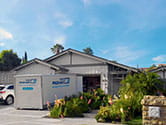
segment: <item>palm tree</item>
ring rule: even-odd
[[[83,49],[84,53],[91,55],[93,55],[93,51],[90,47],[86,47],[88,48]]]
[[[54,45],[51,49],[51,50],[54,54],[58,54],[64,50],[64,48],[61,44],[58,44]]]

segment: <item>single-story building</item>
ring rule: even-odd
[[[131,67],[112,61],[99,57],[92,55],[86,54],[82,52],[72,49],[68,49],[56,55],[54,55],[44,60],[41,60],[36,58],[14,69],[15,75],[32,74],[46,74],[67,73],[71,73],[79,75],[83,76],[82,77],[83,87],[83,91],[87,91],[91,89],[98,88],[99,88],[103,89],[106,93],[113,94],[117,94],[117,92],[120,86],[120,81],[125,78],[128,73],[135,73],[139,71],[135,68]]]
[[[159,66],[151,70],[151,72],[154,72],[158,74],[161,78],[162,79],[166,79],[166,64],[159,64]]]
[[[152,72],[156,73],[160,76],[161,80],[163,80],[165,82],[164,87],[166,90],[166,64],[159,64],[158,67],[155,68],[149,71]]]

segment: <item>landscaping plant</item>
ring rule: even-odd
[[[98,113],[95,118],[98,122],[115,121],[119,121],[123,122],[127,120],[132,120],[132,119],[141,115],[142,109],[141,100],[142,100],[144,95],[154,95],[156,94],[158,90],[162,91],[161,84],[163,83],[159,80],[159,76],[157,74],[148,72],[144,72],[146,73],[140,73],[132,75],[128,75],[124,80],[121,81],[122,85],[119,90],[120,99],[113,100],[113,103],[110,103],[110,106],[102,107],[100,107],[100,109]]]
[[[93,90],[93,91],[80,94],[78,96],[74,95],[70,96],[71,97],[66,97],[63,99],[57,99],[56,98],[55,103],[53,108],[51,108],[49,102],[47,102],[47,106],[50,111],[50,117],[56,118],[65,117],[82,117],[83,115],[83,113],[85,113],[89,112],[94,109],[99,109],[100,106],[104,106],[108,105],[109,101],[108,101],[110,96],[106,95],[101,89],[96,89],[98,90]]]

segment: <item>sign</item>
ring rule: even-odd
[[[56,81],[52,81],[53,87],[51,88],[56,88],[69,87],[70,82],[70,78],[60,78],[60,79]]]
[[[18,84],[35,84],[37,81],[37,79],[27,79],[23,81],[18,82],[20,83]]]
[[[149,117],[154,117],[159,118],[160,116],[160,107],[154,107],[150,106],[148,112]]]
[[[33,90],[33,87],[23,87],[22,90]]]
[[[22,86],[22,90],[27,91],[29,91],[34,90],[33,86],[35,86],[37,82],[37,79],[27,79],[19,81],[19,86]]]

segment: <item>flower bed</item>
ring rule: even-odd
[[[111,96],[106,95],[101,89],[97,89],[90,92],[82,93],[81,92],[79,96],[72,95],[74,96],[68,97],[63,98],[65,99],[56,99],[53,107],[51,107],[48,101],[47,106],[50,111],[50,117],[55,118],[72,117],[83,117],[83,113],[85,113],[89,112],[94,109],[99,109],[100,106],[106,106],[108,105],[108,101],[110,97]]]

